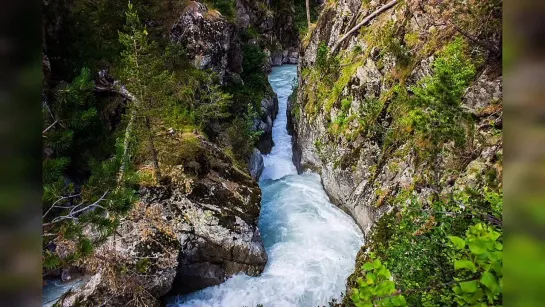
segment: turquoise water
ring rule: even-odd
[[[363,242],[363,235],[351,217],[330,203],[321,183],[319,175],[311,173],[298,175],[295,167],[292,162],[292,144],[286,128],[287,120],[286,116],[287,98],[292,92],[292,85],[298,69],[294,64],[275,67],[269,77],[269,81],[279,98],[279,112],[273,128],[273,138],[275,145],[270,154],[264,157],[265,168],[260,179],[260,184],[263,195],[259,226],[269,259],[262,276],[252,277],[242,274],[236,275],[220,285],[205,289],[186,296],[179,297],[169,306],[244,306],[253,307],[257,305],[285,307],[294,306],[325,306],[332,298],[339,298],[345,290],[346,279],[353,270],[356,255]]]

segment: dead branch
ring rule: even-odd
[[[50,211],[54,208],[65,208],[67,207],[62,207],[57,205],[59,202],[64,200],[73,198],[78,197],[82,194],[73,194],[75,195],[64,196],[60,197],[57,201],[55,201],[52,205],[46,212],[42,217],[43,218],[45,218]]]
[[[386,11],[391,8],[397,4],[397,0],[394,0],[381,7],[369,15],[361,22],[355,26],[349,31],[344,35],[336,42],[331,50],[331,53],[334,53],[342,42],[352,35],[355,32],[364,25],[371,21],[373,19],[380,14]]]
[[[76,206],[73,207],[67,215],[56,217],[50,222],[48,223],[44,223],[43,226],[48,226],[59,222],[68,219],[72,219],[77,220],[79,219],[75,216],[78,214],[84,212],[88,210],[92,210],[98,207],[103,209],[106,210],[104,207],[99,205],[100,202],[105,200],[105,197],[109,191],[108,189],[96,202],[95,202],[84,207],[80,209],[77,209],[84,205],[85,204],[80,204]]]
[[[52,124],[42,131],[42,134],[44,134],[58,123],[58,120],[55,120]]]

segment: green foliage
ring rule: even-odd
[[[450,305],[453,300],[460,305],[471,305],[479,303],[490,305],[501,305],[502,259],[501,229],[496,226],[498,220],[490,219],[496,212],[498,205],[497,193],[470,193],[444,200],[438,200],[429,205],[422,205],[410,191],[399,192],[396,197],[388,199],[389,204],[394,204],[396,209],[379,220],[367,243],[370,248],[395,278],[396,287],[405,298],[408,306],[439,306]],[[375,258],[366,258],[365,263],[375,262]],[[365,279],[361,272],[356,275]],[[360,264],[368,267],[370,264]]]
[[[206,0],[205,2],[212,8],[216,9],[223,15],[229,18],[234,18],[235,16],[236,10],[235,1],[233,0]]]
[[[338,71],[339,67],[339,60],[335,56],[331,55],[326,43],[322,41],[318,48],[316,59],[316,63],[315,63],[317,70],[323,74]]]
[[[306,11],[306,7],[305,0],[295,0],[294,3],[295,9],[295,13],[294,20],[295,26],[298,30],[301,37],[306,34],[308,30],[308,25]],[[310,4],[311,22],[314,23],[318,19],[320,12],[320,6],[318,1],[310,0]]]
[[[454,280],[460,281],[458,284],[454,285],[452,289],[456,295],[455,301],[460,306],[473,306],[477,304],[489,306],[497,305],[501,305],[500,297],[502,292],[503,282],[502,264],[503,254],[502,256],[503,245],[501,241],[501,233],[486,224],[478,223],[467,230],[465,238],[453,236],[448,236],[455,250],[452,254],[452,258],[457,275]]]
[[[142,258],[137,261],[136,266],[137,271],[143,274],[146,273],[150,266],[150,259],[146,258]]]
[[[201,97],[200,102],[195,111],[197,125],[198,123],[205,132],[209,129],[211,124],[223,119],[230,117],[231,113],[229,112],[232,96],[221,91],[220,86],[213,84],[205,84],[206,89],[202,91],[203,95]]]
[[[263,51],[259,45],[253,44],[245,44],[243,47],[243,61],[242,65],[243,71],[241,75],[247,86],[254,89],[262,90],[267,87],[267,81],[266,76],[264,73],[263,68],[266,62],[266,55]]]
[[[398,295],[390,272],[382,263],[382,262],[371,255],[369,261],[364,264],[361,268],[362,277],[359,277],[356,281],[359,287],[352,290],[351,298],[356,307],[390,306],[406,306],[406,301],[404,295]]]
[[[434,157],[444,144],[453,141],[458,148],[465,144],[466,136],[471,130],[472,125],[471,118],[461,107],[461,99],[465,90],[475,75],[475,69],[465,52],[465,45],[463,39],[457,38],[440,52],[433,64],[433,68],[430,76],[425,77],[409,89],[415,94],[412,96],[408,95],[406,88],[399,86],[395,87],[395,100],[393,108],[397,108],[397,113],[393,131],[389,132],[387,144],[395,143],[397,139],[406,137],[408,133],[414,133],[412,140],[413,146],[422,157]]]
[[[396,32],[399,30],[396,26],[396,24],[392,21],[386,24],[385,26],[380,28],[377,37],[380,40],[378,44],[382,47],[381,52],[381,57],[388,53],[392,55],[396,58],[396,64],[397,64],[403,67],[408,65],[410,63],[411,57],[410,53],[402,38],[401,40]]]
[[[253,125],[253,121],[250,117],[245,118],[237,117],[232,122],[230,126],[226,130],[224,139],[229,150],[239,162],[246,162],[252,153],[255,144],[262,132],[260,131],[254,131]],[[245,165],[245,163],[240,164]]]

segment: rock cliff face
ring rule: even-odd
[[[391,208],[389,201],[404,191],[408,191],[424,203],[430,201],[432,195],[443,195],[468,188],[478,190],[489,184],[497,186],[498,182],[487,182],[486,177],[497,178],[501,171],[502,143],[502,82],[501,69],[496,55],[468,40],[447,24],[437,23],[429,5],[414,6],[412,2],[400,3],[373,19],[340,44],[333,54],[329,52],[344,34],[385,2],[377,1],[342,0],[325,6],[314,30],[308,39],[301,44],[299,67],[298,96],[293,98],[288,111],[294,136],[294,160],[299,170],[312,169],[321,173],[324,186],[332,201],[349,211],[367,235],[379,216]],[[396,135],[404,112],[400,92],[412,97],[414,88],[434,74],[434,63],[446,46],[454,41],[456,37],[462,37],[469,62],[475,63],[476,72],[464,91],[460,106],[465,117],[471,119],[464,134],[465,142],[461,148],[456,147],[453,141],[444,141],[434,159],[423,159],[419,154],[420,149],[429,146],[424,138],[417,141],[416,133],[409,128]]]
[[[211,69],[217,73],[222,81],[228,80],[234,74],[239,74],[242,70],[242,53],[240,45],[240,41],[235,24],[229,21],[216,10],[209,10],[205,4],[195,1],[191,1],[182,13],[177,22],[172,26],[170,35],[172,41],[176,42],[185,47],[188,55],[192,59],[195,66],[201,69]]]
[[[204,69],[210,69],[216,72],[224,84],[239,83],[241,79],[243,56],[241,37],[247,34],[250,28],[257,33],[255,37],[250,39],[249,43],[280,50],[280,61],[277,54],[272,54],[266,47],[265,51],[269,57],[268,63],[264,69],[264,73],[273,65],[280,65],[284,63],[297,63],[297,32],[293,24],[292,15],[280,15],[289,21],[281,22],[276,20],[280,17],[275,14],[265,2],[240,0],[236,2],[237,11],[235,21],[230,20],[217,11],[208,8],[205,4],[195,1],[191,1],[182,13],[177,22],[172,26],[170,34],[171,40],[185,47],[187,54],[197,68]],[[269,153],[273,145],[272,136],[272,125],[278,111],[278,99],[270,87],[268,93],[261,101],[261,116],[254,119],[255,129],[262,132],[257,147],[264,154]]]
[[[266,154],[270,153],[271,150],[274,145],[272,134],[273,122],[275,119],[278,112],[278,99],[276,95],[269,97],[265,97],[261,102],[261,112],[262,116],[254,119],[254,123],[256,131],[263,131],[263,133],[260,137],[257,146],[261,153]]]
[[[160,150],[165,156],[159,156],[164,180],[159,186],[142,186],[139,191],[139,200],[119,226],[116,233],[95,249],[92,255],[76,266],[88,275],[79,286],[62,297],[58,304],[62,306],[135,305],[158,306],[165,295],[183,294],[221,283],[234,274],[243,273],[253,276],[261,274],[267,262],[267,257],[257,225],[260,211],[261,193],[256,181],[263,170],[262,153],[269,153],[272,147],[272,125],[278,111],[278,99],[270,89],[260,102],[261,112],[254,121],[255,129],[263,132],[249,163],[249,171],[238,169],[235,162],[214,144],[195,134],[171,130],[160,135],[162,145],[180,150]],[[249,27],[258,28],[258,36],[249,41],[261,46],[261,40],[279,42],[276,33],[275,19],[264,7],[250,1],[239,1],[236,18],[228,18],[200,2],[190,1],[170,28],[170,40],[184,46],[187,56],[196,68],[209,69],[217,73],[223,86],[241,82],[243,67],[242,35]],[[71,241],[59,241],[55,244],[60,255],[68,255],[75,247]],[[86,233],[92,237],[100,235],[93,229],[85,229]]]
[[[260,40],[262,44],[266,46],[266,52],[269,58],[268,66],[277,66],[288,63],[293,64],[297,64],[298,58],[298,33],[294,23],[294,16],[295,10],[293,1],[270,1],[236,0],[238,27],[243,30],[254,29],[260,34]]]
[[[197,176],[179,181],[174,179],[169,184],[153,187],[143,187],[140,191],[140,201],[121,224],[116,234],[99,247],[91,258],[85,262],[86,269],[94,274],[86,284],[60,301],[60,306],[73,306],[77,304],[88,306],[96,306],[108,301],[112,306],[130,303],[134,298],[148,305],[158,305],[163,295],[186,293],[221,283],[234,274],[242,272],[252,276],[259,276],[268,260],[257,225],[260,209],[260,189],[251,177],[234,167],[232,161],[216,146],[199,138],[198,150],[202,153]]]

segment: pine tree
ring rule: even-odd
[[[123,73],[123,77],[126,82],[126,86],[131,93],[134,93],[134,99],[130,100],[129,111],[130,117],[127,126],[124,138],[122,165],[118,175],[118,180],[122,180],[124,175],[126,162],[129,157],[130,138],[138,132],[133,130],[137,117],[143,117],[144,121],[143,133],[148,143],[154,169],[156,179],[159,180],[161,176],[157,150],[155,146],[154,137],[152,126],[152,117],[157,114],[158,110],[165,105],[162,97],[156,94],[163,92],[154,87],[161,86],[168,77],[167,71],[158,69],[159,63],[153,59],[152,49],[156,46],[148,41],[148,32],[142,25],[137,13],[132,4],[129,2],[126,14],[126,19],[125,32],[119,32],[119,39],[125,49],[122,53],[122,57],[124,66]]]

